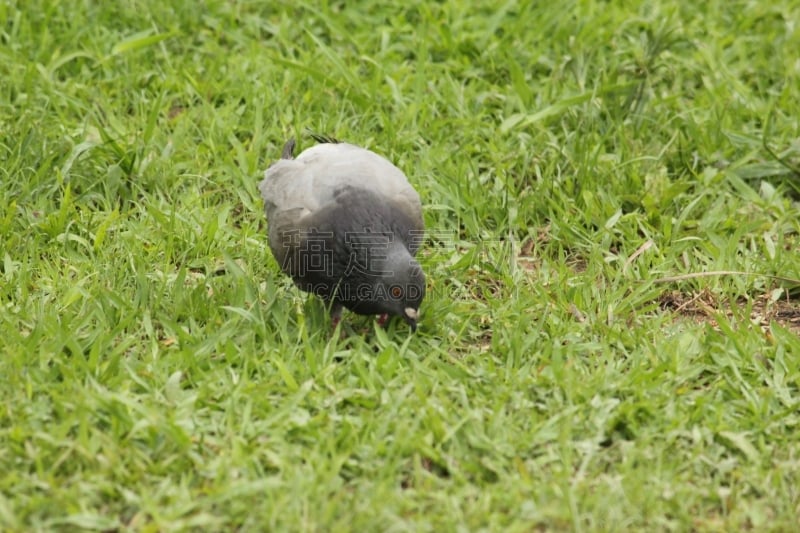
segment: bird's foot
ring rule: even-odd
[[[377,321],[380,327],[386,327],[387,324],[389,319],[389,315],[385,313],[380,315]]]
[[[335,331],[341,320],[342,316],[342,305],[334,302],[330,308],[331,328],[332,331]],[[344,336],[344,330],[340,333]]]

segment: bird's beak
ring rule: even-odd
[[[404,308],[404,317],[406,321],[409,325],[412,331],[415,332],[417,328],[417,322],[419,315],[418,310],[410,307]]]

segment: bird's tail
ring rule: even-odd
[[[287,159],[289,160],[294,159],[294,151],[296,146],[296,142],[294,138],[290,138],[285,144],[282,150],[281,159]],[[313,139],[319,143],[338,143],[341,142],[333,137],[313,132],[309,132],[309,134]]]
[[[334,137],[309,131],[309,136],[319,143],[324,143],[322,144],[328,143],[337,144],[341,142]]]
[[[294,151],[296,143],[294,138],[290,138],[285,144],[282,151],[281,156],[282,159],[288,159],[290,160],[294,158]]]

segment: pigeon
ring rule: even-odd
[[[420,305],[425,295],[425,275],[415,257],[423,239],[424,227],[420,197],[401,170],[383,157],[369,150],[328,137],[311,134],[318,143],[294,157],[295,139],[287,140],[279,160],[269,167],[259,185],[268,224],[269,246],[282,271],[302,290],[319,296],[329,306],[333,327],[339,323],[343,307],[362,315],[380,315],[380,325],[393,316],[399,316],[416,332]]]

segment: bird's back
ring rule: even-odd
[[[362,189],[387,200],[393,201],[410,216],[422,222],[420,198],[402,172],[386,159],[368,150],[346,143],[324,143],[307,149],[295,159],[280,159],[268,169],[259,187],[266,206],[268,220],[275,213],[297,210],[299,219],[331,204],[343,190]]]
[[[295,159],[280,159],[267,170],[259,188],[264,201],[269,226],[270,246],[282,269],[297,280],[298,274],[299,251],[302,247],[302,236],[314,234],[338,262],[353,253],[352,245],[360,239],[370,240],[363,234],[372,233],[384,236],[393,242],[401,242],[412,256],[416,253],[424,227],[419,196],[401,171],[386,159],[366,149],[348,143],[322,143],[307,149]],[[333,276],[339,275],[343,266],[339,265]]]

